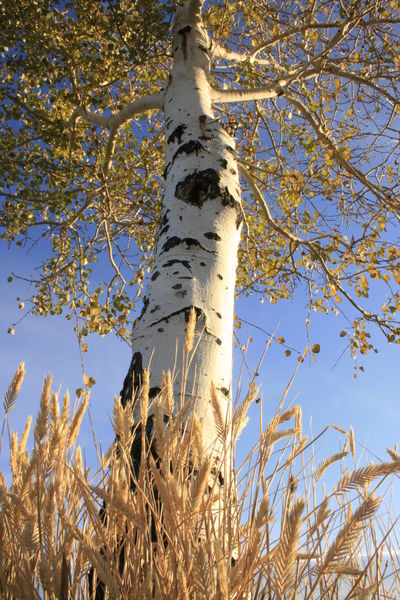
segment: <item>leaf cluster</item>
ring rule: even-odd
[[[400,340],[399,152],[400,52],[398,33],[400,18],[398,3],[375,0],[336,2],[295,0],[251,3],[236,0],[205,3],[204,21],[212,39],[211,86],[221,90],[256,90],[272,83],[280,90],[274,98],[216,105],[215,110],[235,139],[242,176],[245,229],[239,255],[237,292],[256,293],[272,303],[292,297],[302,287],[308,299],[308,312],[343,314],[347,322],[345,333],[354,357],[372,350],[371,325],[377,326],[390,342]],[[37,313],[63,313],[79,321],[79,332],[116,330],[127,337],[128,316],[141,292],[143,278],[150,264],[161,207],[164,123],[158,114],[123,126],[111,143],[109,132],[94,123],[70,119],[77,108],[102,116],[114,114],[134,98],[158,92],[164,86],[170,67],[171,4],[159,2],[38,2],[26,0],[17,7],[5,0],[0,9],[3,43],[0,62],[3,128],[0,136],[2,205],[0,215],[1,236],[28,248],[40,238],[47,245],[33,300]],[[103,161],[110,152],[110,169]]]

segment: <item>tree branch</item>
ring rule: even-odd
[[[164,96],[164,92],[141,97],[128,104],[112,117],[110,123],[110,129],[117,129],[134,116],[153,110],[160,110],[162,107]]]
[[[107,178],[111,167],[112,158],[114,153],[116,143],[117,131],[115,128],[110,131],[110,135],[106,146],[104,162],[103,167],[103,175],[105,179]]]
[[[22,108],[27,112],[33,116],[43,121],[49,125],[54,125],[55,123],[49,116],[48,110],[36,109],[30,106],[21,99],[16,96],[13,96],[9,94],[5,94],[5,97],[15,103]]]
[[[220,103],[241,102],[248,101],[263,100],[280,97],[286,94],[286,90],[289,85],[300,79],[304,81],[311,78],[315,78],[318,73],[315,68],[307,71],[308,63],[292,71],[290,71],[287,76],[271,82],[267,85],[258,87],[244,89],[218,90],[212,89],[212,98],[213,102]]]
[[[323,63],[319,68],[320,72],[323,72],[336,75],[355,82],[361,85],[369,87],[374,90],[379,94],[386,98],[386,100],[394,106],[400,106],[400,100],[381,87],[374,83],[373,81],[355,73],[350,72],[341,68],[338,68],[333,65]]]
[[[124,107],[120,111],[109,117],[105,117],[89,112],[83,107],[76,108],[68,123],[69,127],[74,127],[78,119],[82,119],[99,127],[109,129],[110,135],[106,146],[103,170],[104,177],[108,176],[115,147],[116,139],[119,128],[129,120],[138,114],[154,110],[161,110],[163,101],[163,93],[160,93],[138,98]]]
[[[353,176],[368,189],[374,194],[376,198],[387,205],[387,197],[378,186],[374,185],[365,175],[345,158],[337,147],[336,142],[331,134],[325,131],[321,124],[318,123],[312,114],[303,103],[290,93],[285,93],[285,97],[290,103],[294,105],[299,112],[311,126],[320,140],[331,149],[339,165],[341,165],[349,174]]]
[[[255,54],[248,55],[229,50],[223,47],[216,42],[212,42],[211,53],[212,57],[217,59],[228,60],[240,63],[248,60],[252,65],[255,61],[260,65],[271,65],[271,61],[266,59],[257,59]]]
[[[360,20],[370,12],[371,8],[370,6],[364,7],[362,11],[356,12],[358,8],[358,1],[354,1],[352,6],[348,6],[348,21],[335,21],[331,23],[325,23],[311,22],[301,26],[292,28],[288,31],[283,32],[276,35],[266,42],[253,49],[251,56],[254,57],[260,52],[264,50],[269,46],[275,44],[284,39],[311,29],[323,29],[338,28],[337,32],[322,51],[324,54],[331,49],[342,39],[347,36],[350,31],[360,22]],[[373,20],[374,23],[385,22],[384,20]]]
[[[322,238],[320,236],[311,240],[303,239],[281,227],[273,218],[261,192],[253,178],[241,161],[238,161],[239,170],[248,184],[256,200],[262,209],[268,225],[274,230],[295,244],[304,246],[315,255],[325,274],[327,281],[336,286],[347,300],[357,309],[366,320],[376,322],[380,327],[382,321],[378,316],[371,313],[358,304],[354,299],[344,288],[339,278],[335,277],[331,272],[317,245],[313,243]]]
[[[116,274],[121,280],[123,287],[126,285],[126,281],[124,278],[115,262],[113,255],[112,249],[112,245],[109,232],[107,220],[105,219],[103,222],[103,226],[105,234],[108,252],[110,262],[114,269]]]
[[[257,202],[262,209],[267,223],[273,230],[279,233],[286,238],[297,244],[301,244],[305,241],[288,231],[283,229],[273,218],[266,202],[262,194],[252,176],[243,163],[244,162],[238,160],[238,166],[240,174],[243,176],[250,188]]]
[[[281,82],[272,82],[271,84],[256,88],[224,90],[214,89],[212,91],[212,101],[218,103],[223,103],[240,102],[276,98],[284,94],[284,89],[280,83]],[[286,82],[282,81],[284,86]]]
[[[341,22],[338,21],[330,23],[319,23],[315,22],[305,25],[297,27],[292,28],[288,31],[283,32],[278,34],[271,38],[267,41],[254,48],[251,53],[250,57],[253,61],[257,60],[256,55],[261,52],[270,46],[275,44],[284,39],[311,29],[319,29],[338,28],[344,24]]]
[[[109,127],[109,122],[111,117],[107,118],[102,116],[95,113],[90,112],[84,107],[81,106],[76,108],[75,109],[66,125],[70,128],[73,128],[80,119],[81,119],[97,126],[107,128]]]
[[[163,93],[160,93],[138,98],[124,107],[119,111],[109,117],[104,117],[95,113],[90,112],[84,107],[77,107],[74,111],[68,123],[70,127],[74,126],[77,120],[81,119],[97,126],[112,130],[116,130],[131,118],[141,113],[147,112],[151,110],[160,110],[162,107],[163,97]]]

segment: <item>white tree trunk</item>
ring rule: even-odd
[[[133,357],[122,395],[123,403],[132,393],[132,386],[139,386],[141,371],[151,362],[151,398],[161,390],[163,370],[174,369],[175,377],[174,389],[179,396],[182,383],[181,356],[185,343],[187,323],[191,307],[195,309],[197,317],[196,338],[197,347],[186,383],[187,398],[195,391],[196,402],[195,410],[201,421],[205,444],[210,448],[217,438],[210,402],[210,387],[213,382],[225,415],[229,409],[231,397],[233,304],[237,256],[242,220],[238,174],[233,140],[224,130],[213,112],[209,74],[209,38],[202,26],[199,2],[187,1],[177,6],[173,48],[174,62],[166,90],[163,105],[167,126],[165,183],[165,195],[153,266],[147,286],[143,310],[133,328]]]

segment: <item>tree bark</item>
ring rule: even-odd
[[[210,401],[210,389],[213,382],[224,414],[228,412],[231,400],[232,349],[232,328],[236,266],[242,219],[238,173],[233,139],[227,133],[213,112],[211,88],[209,83],[210,41],[202,25],[199,3],[187,1],[177,6],[173,42],[173,66],[165,93],[163,105],[167,126],[165,184],[165,192],[153,266],[147,284],[143,309],[133,328],[133,358],[121,393],[122,403],[126,402],[140,385],[142,370],[150,364],[151,376],[150,399],[161,391],[163,371],[173,370],[175,395],[179,396],[185,390],[185,400],[195,399],[194,409],[201,421],[205,444],[209,450],[215,445],[217,437]],[[185,342],[188,318],[192,306],[196,312],[196,348],[186,382],[182,381],[181,357]],[[136,418],[140,419],[140,407],[136,408]]]

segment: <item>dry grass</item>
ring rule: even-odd
[[[85,467],[76,437],[89,399],[87,395],[71,410],[68,395],[64,396],[60,409],[58,395],[51,392],[51,378],[45,381],[34,431],[34,448],[27,452],[30,419],[20,439],[13,432],[10,439],[10,460],[12,479],[9,486],[0,472],[0,598],[65,599],[89,598],[88,573],[92,564],[97,577],[106,584],[107,598],[120,599],[283,599],[400,598],[396,522],[374,489],[400,471],[400,461],[396,451],[390,451],[390,462],[360,467],[351,472],[343,472],[347,448],[354,454],[354,432],[343,432],[342,451],[315,464],[314,442],[302,437],[301,408],[280,409],[261,432],[243,464],[233,472],[232,465],[218,464],[205,453],[199,420],[191,411],[173,398],[171,376],[165,375],[163,391],[150,408],[157,445],[145,437],[145,428],[134,428],[131,405],[123,408],[117,398],[114,407],[114,427],[117,441],[105,456],[101,456],[97,474],[93,478]],[[224,422],[215,393],[211,396],[219,436],[225,436],[234,447],[226,455],[234,455],[236,441],[256,392],[252,389],[244,402],[234,410],[231,423]],[[19,369],[4,403],[5,419],[15,399],[24,369]],[[321,479],[340,465],[341,471],[331,493],[326,493]],[[133,439],[141,437],[141,462],[134,468],[130,456]],[[148,385],[144,385],[140,403],[143,421],[147,422]],[[229,468],[223,485],[219,476]]]

